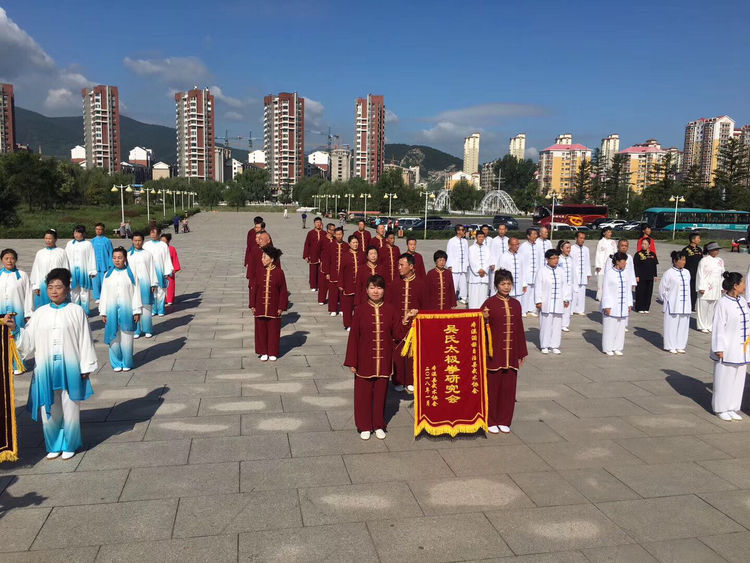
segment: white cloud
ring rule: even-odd
[[[525,150],[524,157],[527,159],[537,160],[539,155],[539,150],[535,147],[527,147]]]
[[[239,108],[243,106],[245,102],[237,98],[231,97],[225,94],[219,86],[215,85],[210,87],[211,94],[214,95],[215,99],[220,101],[229,106],[235,108]]]
[[[66,109],[77,104],[80,105],[80,99],[75,97],[72,91],[66,88],[60,88],[56,89],[49,89],[44,104],[45,108],[52,110]]]
[[[29,68],[36,70],[52,70],[56,68],[55,62],[42,48],[37,42],[8,17],[4,9],[0,8],[0,51],[3,55],[0,59],[0,75],[3,79],[10,80],[22,75],[25,70]]]
[[[399,122],[399,116],[392,111],[386,108],[385,112],[385,116],[386,122],[393,125]]]
[[[437,122],[432,128],[420,131],[419,134],[424,140],[431,142],[455,141],[456,139],[464,136],[471,132],[471,127],[462,126],[458,124],[448,121]]]
[[[186,88],[207,81],[210,77],[210,72],[205,64],[196,57],[189,56],[187,57],[174,57],[143,59],[124,58],[123,64],[138,76],[152,78],[164,83],[173,88]]]
[[[305,96],[305,121],[307,125],[320,129],[321,129],[320,133],[322,134],[322,128],[324,127],[323,116],[325,109],[324,105],[320,102]]]
[[[233,111],[229,111],[224,114],[224,118],[231,121],[243,121],[244,117],[241,113]]]

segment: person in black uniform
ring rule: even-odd
[[[641,246],[641,250],[634,255],[633,260],[633,265],[637,283],[635,293],[635,299],[634,310],[639,313],[648,313],[650,308],[654,282],[657,278],[657,268],[658,260],[655,254],[651,250],[651,239],[647,237],[642,239]]]
[[[697,298],[695,282],[696,281],[698,265],[703,256],[703,252],[701,246],[701,238],[699,233],[695,232],[691,232],[689,236],[689,245],[683,248],[683,251],[687,254],[687,258],[685,267],[690,273],[690,286],[692,309],[694,312]]]

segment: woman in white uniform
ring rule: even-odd
[[[726,421],[742,419],[738,412],[741,408],[747,368],[750,363],[750,309],[742,294],[746,289],[746,281],[739,272],[725,272],[722,287],[726,293],[719,299],[714,311],[711,351],[710,357],[714,362],[714,380],[712,408],[719,418]]]
[[[33,297],[29,278],[27,274],[16,267],[17,255],[15,250],[9,248],[3,250],[0,254],[0,305],[0,315],[10,314],[14,316],[16,325],[22,329],[33,313]],[[26,367],[22,364],[18,364],[14,359],[13,368],[16,375],[24,372]]]
[[[545,252],[546,265],[539,269],[534,287],[534,300],[540,315],[539,319],[540,349],[543,354],[548,354],[551,350],[553,354],[560,354],[562,321],[564,310],[570,306],[571,292],[570,286],[565,282],[565,274],[559,267],[559,252],[553,248]]]
[[[44,239],[45,246],[36,253],[31,272],[30,277],[31,286],[34,294],[34,308],[36,309],[50,302],[46,288],[46,277],[49,272],[56,268],[62,268],[69,269],[69,263],[65,250],[56,246],[57,240],[57,233],[54,229],[50,229],[45,232]]]
[[[605,271],[603,279],[601,302],[600,308],[603,314],[602,351],[609,356],[616,355],[623,355],[623,351],[625,339],[625,329],[632,306],[632,294],[630,286],[630,277],[626,270],[628,259],[627,254],[619,252],[612,256],[612,264]]]
[[[719,256],[720,246],[715,242],[710,242],[705,247],[703,256],[698,265],[695,285],[697,293],[696,309],[697,315],[697,327],[701,332],[710,333],[716,304],[721,297],[722,282],[725,269],[723,260]]]
[[[570,242],[564,240],[560,240],[557,245],[557,249],[560,253],[560,258],[558,266],[563,272],[563,276],[571,291],[571,301],[574,299],[573,294],[579,285],[578,272],[575,266],[574,260],[571,254],[571,246]],[[564,308],[562,322],[562,332],[570,332],[569,328],[573,309],[571,302],[571,306]]]
[[[690,295],[690,273],[685,267],[687,255],[685,250],[671,252],[671,256],[673,267],[665,272],[659,285],[659,295],[663,305],[664,320],[663,331],[663,349],[673,354],[684,353],[687,345],[692,305]]]
[[[617,252],[617,242],[612,239],[612,231],[609,227],[602,230],[600,242],[598,242],[595,257],[595,270],[597,281],[596,301],[600,301],[601,297],[604,270],[610,263],[610,257]]]

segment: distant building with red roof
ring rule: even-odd
[[[554,144],[540,151],[539,158],[539,173],[538,178],[540,192],[544,194],[549,192],[564,196],[572,193],[575,189],[575,178],[582,161],[591,161],[591,149],[583,145],[573,143],[571,134],[564,134],[557,137]]]

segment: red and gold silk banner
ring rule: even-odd
[[[17,428],[15,413],[15,398],[13,364],[14,360],[21,363],[11,332],[0,320],[0,462],[18,460]]]
[[[487,418],[488,404],[486,382],[486,343],[482,311],[469,310],[461,312],[422,312],[414,319],[404,349],[412,351],[414,366],[414,381],[415,437],[424,429],[431,435],[467,433],[472,433],[482,429],[487,431]]]

